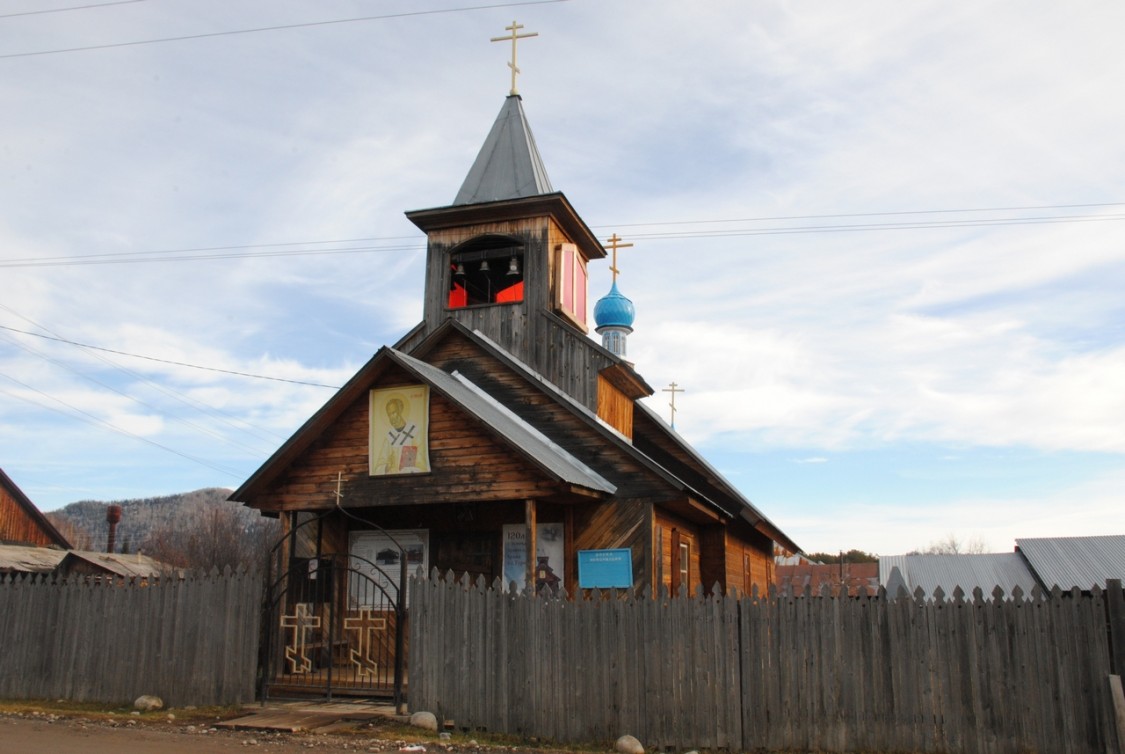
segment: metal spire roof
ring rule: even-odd
[[[506,100],[472,167],[452,204],[461,205],[520,198],[553,193],[551,185],[523,111],[521,97],[512,94]]]

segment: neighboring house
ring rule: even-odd
[[[71,550],[65,554],[55,571],[61,576],[111,576],[129,579],[146,579],[169,574],[176,570],[170,566],[140,553],[129,554]]]
[[[947,597],[952,595],[956,587],[960,587],[967,597],[971,597],[974,589],[980,587],[987,598],[998,585],[1008,595],[1017,585],[1027,594],[1036,584],[1036,579],[1023,559],[1018,553],[1000,553],[996,554],[905,555],[879,557],[879,580],[891,596],[896,595],[900,586],[912,595],[919,587],[928,598],[939,586]]]
[[[325,518],[313,536],[294,539],[294,547],[308,556],[385,547],[380,529],[408,546],[410,561],[418,566],[522,583],[547,556],[553,574],[572,595],[580,586],[580,553],[625,552],[632,588],[766,588],[772,581],[774,543],[796,552],[800,548],[640,400],[655,392],[624,357],[625,337],[632,329],[633,306],[614,286],[588,319],[587,263],[606,257],[606,251],[563,194],[551,189],[518,95],[508,97],[453,205],[406,214],[428,237],[423,321],[392,347],[384,347],[230,498],[282,519],[289,531],[311,515],[334,511],[338,501],[347,513]],[[606,336],[601,345],[588,335],[592,324]]]
[[[828,564],[812,563],[806,561],[793,564],[778,564],[775,568],[775,583],[780,591],[788,589],[792,594],[802,594],[807,587],[813,595],[820,595],[823,587],[827,585],[834,596],[840,594],[842,588],[847,595],[856,596],[861,588],[867,589],[872,596],[879,587],[879,566],[878,562]]]
[[[1037,585],[1047,590],[1057,585],[1066,592],[1076,587],[1086,592],[1096,585],[1103,587],[1108,579],[1125,579],[1125,535],[1017,539],[1015,552],[992,554],[909,555],[881,557],[879,561],[879,581],[894,595],[900,585],[912,594],[919,586],[928,597],[939,586],[949,596],[958,585],[969,596],[975,587],[980,587],[988,597],[998,585],[1008,595],[1017,584],[1026,595]]]
[[[1049,589],[1057,585],[1065,591],[1076,587],[1086,592],[1096,585],[1104,588],[1107,580],[1114,579],[1125,581],[1125,534],[1096,536],[1037,538],[1016,538],[1016,551],[1024,558],[1042,586]]]
[[[33,547],[55,547],[67,549],[72,546],[62,534],[58,531],[9,477],[0,468],[0,545],[19,545]]]
[[[169,573],[173,569],[167,565],[142,554],[124,554],[9,545],[0,545],[0,574],[12,573],[29,574],[53,574],[64,577],[71,576],[112,576],[129,579],[134,578],[146,579]]]
[[[16,545],[0,545],[0,574],[18,573],[23,574],[40,574],[53,572],[66,555],[67,551],[53,548]]]

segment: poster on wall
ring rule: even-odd
[[[564,527],[562,523],[545,523],[536,525],[537,548],[535,569],[536,581],[536,589],[546,586],[550,588],[563,588],[565,571]],[[521,524],[503,526],[503,574],[505,585],[515,582],[519,591],[523,591],[527,570],[526,526]]]
[[[371,476],[379,476],[430,472],[428,448],[429,400],[429,387],[423,384],[371,390],[369,410],[370,420],[369,457],[369,472]]]
[[[418,569],[428,572],[429,562],[429,545],[428,530],[363,531],[351,532],[349,540],[350,568],[348,603],[349,609],[375,608],[382,597],[379,590],[369,583],[368,578],[382,588],[393,598],[398,593],[401,563],[401,551],[405,551],[408,577],[414,576]]]

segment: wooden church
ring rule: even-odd
[[[614,286],[589,315],[588,267],[608,253],[563,193],[553,190],[514,85],[452,204],[406,214],[428,236],[423,320],[394,345],[383,348],[230,497],[270,516],[280,516],[291,535],[290,558],[306,558],[311,576],[328,556],[346,553],[384,566],[396,563],[509,582],[559,585],[575,596],[582,588],[611,586],[641,591],[766,588],[773,579],[773,548],[800,549],[641,400],[654,391],[625,357],[625,341],[633,326],[633,304]]]

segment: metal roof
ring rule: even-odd
[[[0,572],[37,573],[51,573],[60,567],[64,560],[75,561],[83,561],[103,570],[119,576],[128,577],[147,577],[159,574],[167,570],[167,566],[148,556],[139,553],[131,554],[56,549],[52,548],[0,545]]]
[[[987,598],[998,585],[1008,596],[1017,584],[1026,595],[1036,586],[1036,578],[1019,553],[999,553],[994,554],[914,555],[887,556],[879,558],[879,582],[890,590],[892,573],[897,568],[910,594],[920,587],[929,598],[939,586],[947,596],[951,596],[958,585],[969,598],[975,588],[980,587]]]
[[[130,554],[72,550],[66,553],[64,560],[73,561],[84,561],[119,577],[148,577],[157,576],[169,570],[169,566],[141,553]],[[70,564],[62,564],[64,568]]]
[[[475,161],[454,200],[453,205],[460,205],[518,198],[553,193],[551,185],[523,111],[521,98],[516,94],[507,98]]]
[[[1125,535],[1016,539],[1017,549],[1027,561],[1045,588],[1049,589],[1057,585],[1065,591],[1077,587],[1082,590],[1090,590],[1095,584],[1103,588],[1107,579],[1120,579],[1125,581]]]
[[[41,547],[34,547],[10,545],[0,545],[0,573],[8,572],[29,573],[45,573],[53,571],[68,552],[63,550]]]
[[[564,482],[611,494],[615,493],[617,487],[534,428],[460,373],[447,373],[434,366],[392,349],[388,349],[397,361],[416,373],[451,400],[524,452],[532,461]]]

